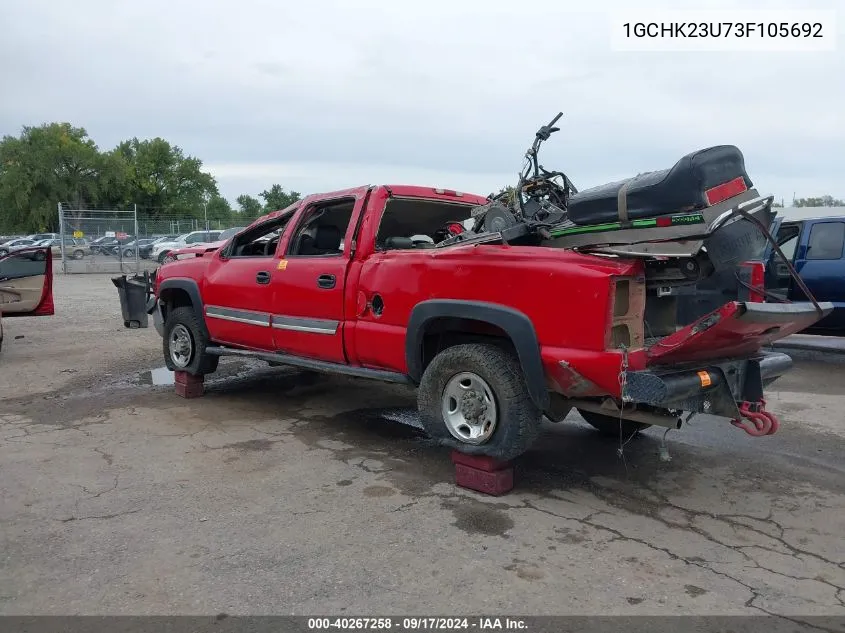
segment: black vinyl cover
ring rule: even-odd
[[[740,150],[732,145],[721,145],[695,151],[683,157],[670,169],[645,173],[630,179],[607,184],[585,190],[571,196],[568,207],[569,218],[576,224],[587,225],[618,221],[618,194],[621,187],[627,182],[627,213],[630,220],[647,218],[704,208],[708,205],[705,195],[706,190],[740,177],[744,179],[746,187],[751,188],[752,184],[745,170],[744,158]]]

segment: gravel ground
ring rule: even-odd
[[[726,424],[703,420],[669,436],[670,462],[658,458],[662,432],[651,429],[627,445],[620,459],[615,442],[603,440],[574,414],[563,424],[549,425],[535,448],[516,462],[517,486],[511,495],[493,499],[455,488],[448,452],[432,444],[416,427],[413,393],[404,388],[225,359],[200,400],[182,400],[167,386],[154,385],[149,370],[161,366],[161,342],[153,329],[124,330],[115,289],[106,275],[57,276],[54,317],[5,320],[7,340],[0,359],[0,479],[3,563],[0,575],[0,614],[395,614],[506,613],[539,614],[775,614],[791,626],[813,615],[845,616],[845,468],[842,457],[845,446],[844,365],[804,360],[768,396],[783,423],[778,435],[754,439]]]

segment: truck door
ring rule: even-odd
[[[276,350],[303,357],[339,363],[347,363],[344,346],[344,304],[347,272],[353,251],[353,243],[357,225],[366,204],[368,188],[364,187],[344,192],[337,198],[316,200],[307,204],[298,215],[294,229],[286,234],[281,256],[273,273],[273,302],[272,331]]]
[[[789,299],[793,281],[786,264],[769,244],[766,251],[766,272],[765,287],[770,294],[783,300]],[[799,241],[802,226],[802,222],[781,222],[778,218],[770,229],[777,242],[779,247],[790,262],[795,263],[795,255]]]
[[[818,301],[831,301],[836,306],[831,314],[814,325],[814,329],[838,328],[845,326],[845,299],[842,287],[845,262],[845,219],[833,218],[806,222],[801,241],[795,260],[795,266],[802,279]],[[796,301],[807,300],[801,296],[801,289],[793,288],[790,298]]]
[[[230,243],[212,255],[204,277],[203,293],[205,318],[210,335],[214,341],[230,345],[266,351],[274,350],[271,322],[273,307],[273,276],[278,274],[276,253],[280,234],[293,215],[291,211],[258,225],[235,236]]]

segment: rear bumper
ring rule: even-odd
[[[627,373],[623,395],[623,402],[644,404],[662,408],[709,414],[735,419],[740,416],[738,403],[762,401],[764,388],[791,368],[792,360],[788,355],[777,352],[767,352],[748,359],[717,362],[692,367],[665,369],[652,369]]]

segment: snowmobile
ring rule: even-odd
[[[481,243],[502,242],[517,245],[534,245],[569,249],[614,257],[639,258],[644,259],[647,286],[669,293],[673,286],[695,284],[716,272],[734,269],[743,262],[762,259],[768,243],[775,243],[768,231],[775,214],[772,209],[773,196],[760,196],[746,172],[743,155],[737,147],[730,145],[714,146],[687,154],[668,169],[644,173],[625,180],[579,191],[564,172],[546,170],[538,161],[540,145],[561,128],[554,126],[563,114],[559,113],[552,121],[537,131],[516,186],[489,197],[487,203],[473,209],[471,229],[442,241],[438,247],[459,242]]]

